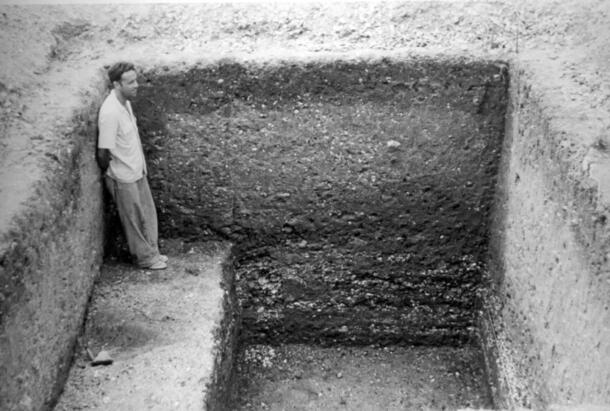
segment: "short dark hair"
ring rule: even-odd
[[[123,74],[124,73],[129,71],[136,70],[133,64],[129,62],[117,62],[111,66],[108,70],[108,76],[111,84],[116,81],[120,81]]]

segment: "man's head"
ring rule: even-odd
[[[137,74],[134,65],[128,62],[117,62],[108,71],[108,75],[113,88],[125,98],[128,99],[134,98],[137,94],[138,83],[137,82]]]

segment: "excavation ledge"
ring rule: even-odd
[[[237,317],[235,295],[233,288],[232,253],[230,247],[215,242],[197,246],[189,246],[185,253],[169,255],[169,268],[163,271],[149,271],[136,269],[124,264],[110,262],[104,266],[93,293],[85,327],[67,383],[56,410],[182,410],[219,409],[225,398],[225,390],[229,384],[236,333]],[[109,366],[92,366],[88,351],[95,355],[101,350],[107,350],[115,361]]]

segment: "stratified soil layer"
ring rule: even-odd
[[[244,308],[244,324],[248,338],[316,342],[451,344],[463,342],[472,337],[475,301],[488,241],[488,225],[504,126],[507,80],[505,66],[499,62],[434,61],[426,59],[400,61],[382,60],[365,62],[315,62],[264,67],[224,63],[169,76],[160,71],[144,74],[137,107],[150,165],[151,185],[156,195],[163,235],[187,237],[215,236],[236,241],[241,249],[240,294]]]
[[[243,338],[250,342],[279,342],[358,345],[367,344],[395,344],[458,345],[474,339],[475,304],[480,285],[481,266],[467,259],[436,269],[409,270],[405,268],[409,255],[401,252],[393,252],[369,245],[355,237],[352,242],[344,246],[338,246],[326,241],[291,243],[256,250],[262,254],[241,264],[238,270],[240,277],[238,291],[243,307]]]

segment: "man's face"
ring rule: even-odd
[[[135,98],[137,94],[138,85],[137,80],[137,76],[136,71],[132,70],[126,72],[122,74],[121,79],[118,83],[117,89],[122,93],[124,97],[128,99]]]

